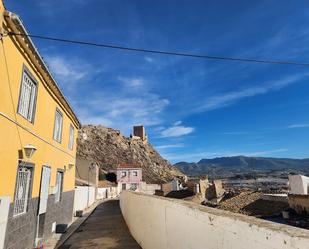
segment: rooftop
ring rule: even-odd
[[[128,164],[122,163],[124,164],[119,164],[117,167],[117,169],[141,169],[141,166],[138,164],[130,164],[126,163]]]

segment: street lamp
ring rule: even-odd
[[[26,157],[30,159],[35,152],[37,150],[35,146],[30,144],[28,144],[24,146],[24,149]]]

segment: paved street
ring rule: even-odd
[[[99,205],[89,218],[86,221],[59,249],[75,249],[79,248],[106,249],[142,249],[136,242],[131,235],[121,214],[118,200],[110,200]]]

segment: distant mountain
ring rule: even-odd
[[[221,157],[210,159],[201,159],[198,163],[194,163],[180,162],[173,165],[179,169],[179,170],[188,175],[195,176],[205,174],[211,174],[220,175],[220,173],[225,175],[229,173],[238,173],[254,171],[264,171],[262,172],[281,170],[294,170],[309,171],[309,159],[301,159],[279,158],[256,157],[236,156],[232,157]]]

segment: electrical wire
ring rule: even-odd
[[[232,57],[224,56],[217,56],[197,54],[182,52],[169,51],[165,50],[146,49],[134,47],[129,47],[111,44],[97,43],[77,40],[73,40],[61,38],[38,35],[26,34],[20,33],[8,32],[7,35],[10,36],[21,36],[39,39],[67,43],[76,44],[90,46],[128,51],[135,52],[150,53],[155,54],[175,56],[196,58],[199,59],[204,59],[222,61],[246,62],[250,63],[269,64],[287,65],[300,66],[304,66],[309,67],[309,63],[305,62],[278,60],[259,59],[251,58]]]

